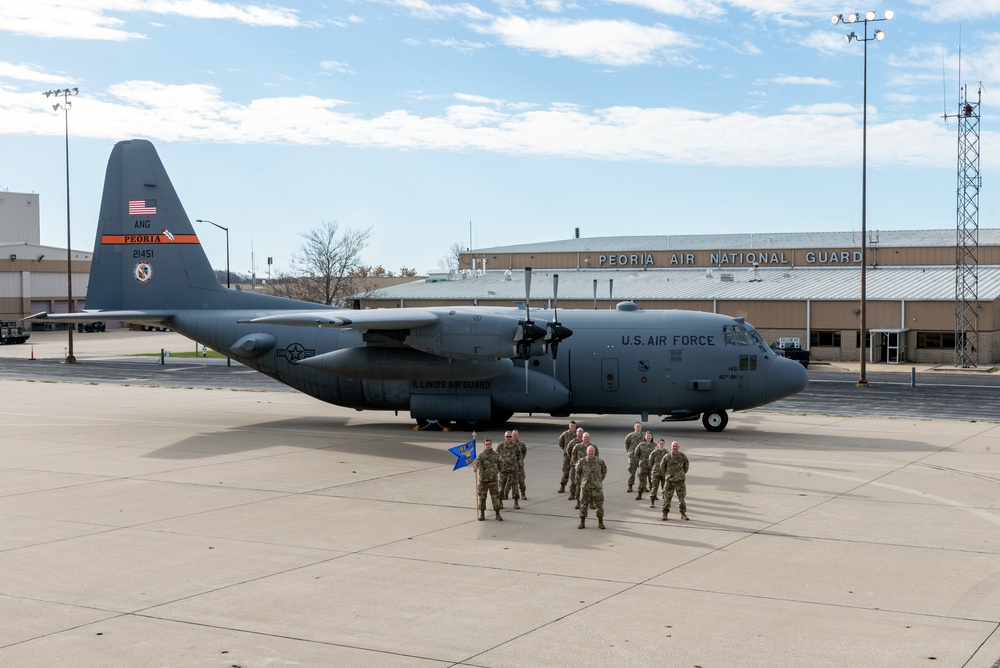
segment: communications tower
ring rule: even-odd
[[[954,363],[956,367],[973,368],[978,366],[979,333],[978,326],[978,315],[981,307],[978,299],[979,251],[979,194],[981,185],[980,166],[980,108],[982,89],[980,84],[975,100],[969,99],[967,86],[963,86],[959,105],[958,122],[957,235],[956,241],[955,304],[955,340]]]

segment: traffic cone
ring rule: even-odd
[[[33,346],[31,346],[30,355],[30,360],[35,360]]]

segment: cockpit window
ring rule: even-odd
[[[753,345],[754,341],[751,335],[740,325],[723,325],[723,338],[725,345],[738,346],[742,346]]]

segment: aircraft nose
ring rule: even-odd
[[[790,396],[805,390],[808,384],[808,374],[806,370],[799,362],[785,358],[777,357],[767,371],[765,383],[765,402],[768,403]]]

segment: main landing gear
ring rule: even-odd
[[[720,411],[704,413],[702,417],[702,422],[705,429],[711,432],[720,432],[724,430],[728,423],[728,416],[725,410]]]

